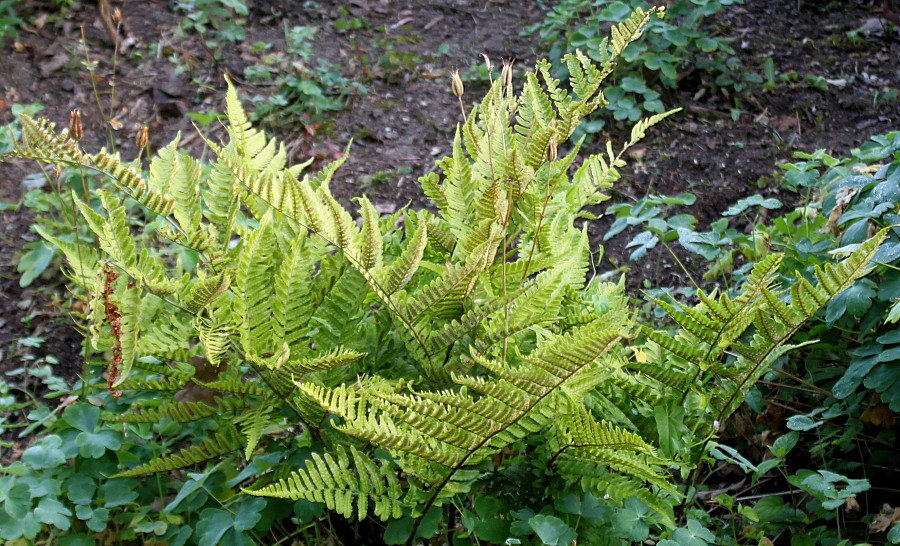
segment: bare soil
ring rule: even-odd
[[[269,132],[286,142],[293,164],[314,156],[320,162],[336,157],[353,137],[351,159],[340,169],[332,188],[342,200],[366,192],[384,213],[406,205],[425,206],[416,178],[435,168],[434,160],[448,153],[459,108],[449,89],[449,72],[483,62],[482,53],[497,62],[508,57],[527,69],[541,53],[536,38],[519,34],[526,25],[542,20],[543,12],[532,0],[371,0],[306,2],[248,0],[247,40],[213,50],[195,33],[177,34],[178,17],[169,1],[111,2],[122,9],[123,22],[118,55],[93,3],[77,1],[62,14],[51,1],[21,1],[17,9],[32,16],[33,23],[0,47],[0,123],[10,122],[12,104],[39,101],[45,106],[42,114],[65,126],[70,109],[80,109],[85,125],[84,148],[97,149],[108,140],[97,103],[120,125],[115,134],[118,148],[127,159],[138,153],[131,140],[142,125],[149,125],[152,148],[167,144],[179,130],[192,150],[202,149],[187,112],[224,111],[224,73],[232,74],[246,97],[266,90],[243,80],[243,69],[265,53],[253,51],[252,42],[269,42],[275,51],[284,45],[283,25],[316,25],[315,54],[341,67],[346,76],[363,78],[368,93],[349,97],[345,109],[318,119],[287,120]],[[637,199],[649,193],[674,194],[688,190],[697,195],[697,203],[688,209],[705,226],[737,199],[759,191],[792,202],[775,184],[759,188],[756,182],[774,171],[776,163],[791,160],[793,150],[812,151],[821,147],[842,154],[874,135],[900,128],[900,103],[880,100],[887,88],[900,88],[900,39],[888,22],[898,14],[875,12],[884,2],[871,0],[844,4],[814,2],[748,1],[726,7],[713,23],[720,35],[734,38],[733,46],[747,69],[762,74],[764,60],[772,57],[777,73],[813,74],[834,82],[823,92],[801,84],[742,93],[739,119],[731,120],[734,99],[701,74],[684,71],[678,91],[665,94],[666,105],[686,109],[652,130],[633,158],[614,194],[616,200]],[[35,238],[28,209],[0,212],[0,372],[18,367],[23,358],[52,354],[61,361],[59,374],[70,379],[80,370],[79,335],[70,325],[60,275],[47,276],[25,290],[19,287],[15,256],[26,242]],[[626,232],[608,243],[601,271],[628,264],[632,269],[630,289],[639,288],[645,279],[653,286],[684,286],[689,280],[660,248],[637,263],[629,263],[624,245],[633,233]],[[401,33],[417,40],[396,45],[416,61],[392,71],[374,70],[362,61],[373,38],[390,38]],[[22,196],[21,179],[37,167],[24,162],[0,164],[0,200],[15,201]],[[626,134],[625,125],[610,125],[585,151]],[[338,30],[333,21],[355,17],[367,24],[360,30]],[[20,346],[19,338],[37,334],[48,340],[38,349]],[[597,242],[610,223],[604,218],[589,228]],[[478,82],[469,82],[465,98],[472,102],[479,98]],[[97,62],[93,84],[82,61]],[[860,41],[852,41],[846,33],[860,29]],[[682,254],[689,269],[701,266]],[[214,123],[204,130],[216,137]]]

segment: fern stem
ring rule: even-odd
[[[698,284],[693,277],[690,272],[683,263],[678,257],[667,243],[667,242],[662,239],[660,239],[664,247],[671,255],[682,270],[687,276],[692,285],[698,290],[701,290]]]

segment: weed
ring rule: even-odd
[[[247,7],[243,0],[177,0],[174,5],[176,10],[184,13],[184,17],[179,24],[178,28],[181,33],[194,32],[201,36],[206,46],[214,50],[222,46],[224,42],[237,42],[245,39],[246,34],[243,28],[248,11]]]
[[[268,95],[258,95],[252,98],[257,103],[254,114],[256,119],[273,126],[295,123],[309,117],[316,119],[324,112],[342,109],[344,97],[356,94],[365,94],[367,90],[362,84],[344,76],[338,67],[315,55],[313,43],[318,28],[309,26],[289,26],[284,24],[285,46],[283,51],[263,55],[261,63],[248,66],[243,74],[249,81],[271,84],[276,90]]]

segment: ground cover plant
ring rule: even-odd
[[[182,429],[175,435],[192,443],[119,473],[115,479],[165,472],[225,456],[213,469],[190,477],[201,485],[216,469],[235,468],[233,452],[240,451],[249,464],[225,484],[252,494],[313,501],[357,523],[331,522],[331,532],[346,542],[375,529],[391,544],[442,534],[450,540],[537,540],[549,544],[617,537],[645,540],[652,524],[675,528],[674,506],[682,494],[665,469],[696,470],[719,424],[736,409],[756,378],[792,347],[785,343],[807,318],[864,273],[881,237],[871,237],[840,264],[815,268],[813,281],[798,280],[784,302],[775,286],[776,254],[759,261],[737,297],[698,294],[702,303],[690,308],[659,302],[681,328],[677,335],[632,322],[621,284],[584,279],[591,262],[586,232],[574,223],[625,166],[622,157],[662,115],[637,123],[624,147],[590,156],[569,176],[577,148],[561,156],[558,145],[572,135],[581,117],[604,103],[599,88],[617,57],[653,14],[641,12],[615,28],[599,70],[583,53],[568,55],[571,96],[540,62],[517,97],[509,65],[457,130],[452,154],[437,162],[444,175],[428,174],[420,182],[440,214],[408,211],[381,219],[368,199],[359,198],[360,223],[330,194],[329,181],[343,159],[300,179],[304,165],[286,168],[284,148],[251,127],[232,87],[227,94],[228,144],[207,143],[218,158],[207,166],[178,149],[178,139],[162,149],[143,178],[139,165],[105,151],[88,155],[79,148],[77,119],[60,135],[45,121],[26,119],[19,156],[101,172],[120,193],[100,189],[89,199],[72,198],[100,247],[93,250],[42,232],[68,256],[70,280],[88,292],[86,331],[95,350],[106,349],[107,420],[135,423],[197,422],[200,430]],[[226,509],[206,508],[193,537],[245,540],[266,500],[255,503],[230,491],[215,497]],[[121,437],[96,430],[100,410],[77,401],[66,414],[82,456],[99,457],[120,445]],[[170,401],[137,404],[122,414],[112,399],[125,390],[174,392]],[[138,203],[152,221],[132,235],[126,218]],[[692,519],[671,537],[706,536]],[[541,477],[527,495],[517,489],[523,476]],[[55,462],[63,440],[45,440]],[[161,517],[160,534],[183,531]],[[201,429],[210,418],[218,424],[206,435]],[[465,91],[457,78],[453,89],[460,99]]]

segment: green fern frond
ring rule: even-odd
[[[240,398],[230,397],[216,397],[210,403],[190,401],[165,401],[154,407],[143,408],[139,406],[123,413],[103,415],[104,420],[112,422],[155,423],[165,418],[178,422],[191,422],[230,411],[243,406],[244,402]]]
[[[371,503],[373,513],[382,520],[395,519],[401,517],[404,509],[413,505],[404,499],[403,491],[391,465],[383,460],[370,458],[350,445],[349,450],[339,445],[332,453],[321,454],[315,453],[306,462],[306,469],[292,473],[288,478],[257,490],[243,490],[247,494],[295,500],[302,499],[323,503],[330,509],[349,519],[355,517],[362,519],[366,517]]]
[[[118,389],[131,391],[148,390],[168,392],[172,392],[177,391],[184,387],[186,381],[183,379],[172,377],[163,376],[158,378],[140,378],[130,377],[118,385]]]
[[[359,257],[361,266],[365,269],[377,269],[381,267],[383,254],[382,235],[379,224],[379,215],[374,206],[365,196],[358,199],[360,207],[360,211],[363,221],[363,226],[360,232],[360,239],[357,245],[360,249]]]
[[[130,470],[116,474],[112,477],[125,477],[138,476],[144,474],[163,472],[184,468],[211,459],[221,457],[240,448],[240,442],[238,432],[232,427],[227,427],[210,438],[204,439],[201,443],[187,447],[174,454],[155,458],[147,463],[138,466]]]
[[[219,296],[228,288],[231,279],[229,275],[222,273],[207,278],[201,269],[196,281],[190,284],[189,294],[184,304],[185,308],[188,312],[196,314]]]
[[[121,356],[117,377],[110,387],[117,388],[129,376],[135,359],[135,352],[141,328],[141,290],[139,286],[129,284],[119,296],[118,302],[118,309],[121,315],[119,327],[120,335],[117,340]]]
[[[309,374],[323,371],[352,362],[366,355],[360,352],[345,349],[339,346],[324,354],[298,360],[292,360],[287,362],[284,367],[286,372],[292,373],[297,380]]]
[[[34,224],[34,228],[39,235],[62,252],[69,265],[67,276],[78,286],[85,288],[91,286],[98,273],[99,254],[96,249],[88,245],[61,239],[52,235],[41,224]]]
[[[315,330],[311,336],[319,348],[329,348],[354,344],[358,344],[362,336],[361,320],[368,311],[363,304],[368,291],[368,286],[365,278],[358,270],[348,267],[332,286],[318,306],[310,319],[309,328]]]
[[[403,252],[391,263],[385,266],[384,270],[377,275],[383,291],[388,296],[405,287],[418,268],[423,256],[425,248],[428,242],[428,232],[426,223],[420,221],[416,226],[416,230],[412,238],[408,242]]]
[[[273,288],[270,280],[275,268],[274,258],[276,250],[276,243],[273,225],[274,212],[270,210],[260,220],[259,227],[243,241],[245,246],[238,260],[233,288],[233,314],[238,320],[241,342],[246,352],[257,354],[274,352],[275,348],[272,295]]]
[[[312,277],[320,255],[319,250],[304,237],[300,236],[292,240],[276,273],[274,285],[274,297],[272,303],[272,312],[274,319],[274,337],[287,343],[293,350],[299,346],[306,332],[305,326],[313,311],[314,299],[310,290],[313,285],[309,281]]]
[[[662,18],[664,12],[664,8],[652,8],[647,11],[637,7],[629,17],[611,28],[610,47],[613,59],[619,57],[626,46],[641,36],[644,27],[653,13]]]
[[[193,378],[192,381],[199,385],[215,391],[243,396],[264,396],[268,391],[267,386],[257,381],[242,381],[238,378],[231,377],[207,382]]]
[[[262,399],[256,406],[241,414],[235,419],[236,423],[240,425],[245,439],[244,457],[248,461],[256,449],[265,427],[271,423],[273,413],[277,408],[270,399]]]
[[[225,353],[230,349],[230,336],[233,332],[234,326],[229,322],[220,317],[219,320],[214,321],[201,316],[197,316],[192,321],[192,325],[196,330],[204,351],[204,355],[210,363],[217,364],[223,360]]]

